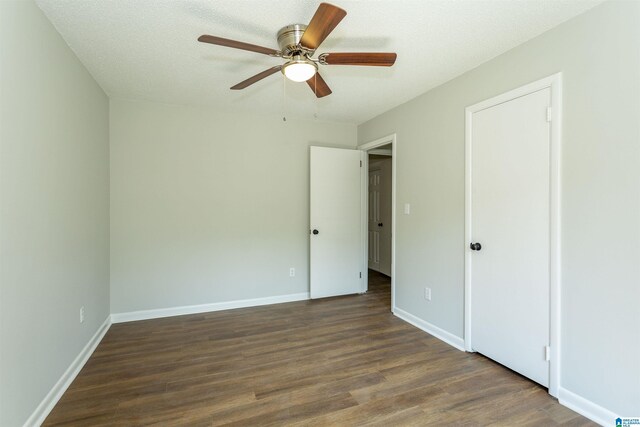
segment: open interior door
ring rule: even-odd
[[[310,147],[310,298],[319,298],[364,292],[366,276],[363,267],[362,185],[362,163],[364,152],[357,150],[316,147]]]

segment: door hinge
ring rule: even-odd
[[[550,346],[546,346],[544,347],[545,355],[545,361],[550,361],[551,359],[551,357]]]
[[[360,160],[360,167],[362,167],[362,160]]]
[[[362,272],[359,273],[359,278],[362,278]]]
[[[551,122],[552,120],[552,107],[547,107],[546,112],[546,118],[547,122]]]

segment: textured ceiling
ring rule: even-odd
[[[328,97],[316,99],[306,84],[287,81],[278,73],[242,91],[230,91],[229,87],[282,61],[265,55],[196,42],[200,34],[210,34],[277,49],[276,32],[283,26],[294,23],[308,23],[320,1],[307,0],[35,0],[105,91],[111,96],[180,104],[208,105],[231,111],[274,114],[285,112],[287,116],[360,123],[386,111],[516,46],[601,2],[596,0],[334,0],[349,13],[317,51],[394,51],[398,53],[397,63],[391,68],[366,67],[321,66],[321,73],[334,92]]]

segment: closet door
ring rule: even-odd
[[[547,120],[547,110],[550,105],[550,89],[546,88],[472,114],[471,164],[471,242],[467,242],[467,250],[471,251],[471,333],[473,349],[545,386],[549,384],[549,364],[545,355],[549,344],[549,322],[550,192],[549,158],[550,152],[550,124]]]

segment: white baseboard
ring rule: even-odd
[[[40,426],[79,373],[82,368],[93,353],[111,325],[110,316],[107,318],[63,374],[27,420],[24,425],[24,427]]]
[[[405,321],[439,339],[459,350],[464,351],[464,340],[436,326],[396,307],[393,310],[393,314]]]
[[[564,388],[560,387],[559,390],[559,403],[580,414],[603,426],[615,426],[615,419],[619,416],[607,409],[602,407],[591,401]]]
[[[260,298],[205,304],[173,307],[167,308],[128,312],[111,314],[111,323],[118,323],[167,317],[210,312],[233,309],[291,302],[305,300],[309,299],[309,292]]]

